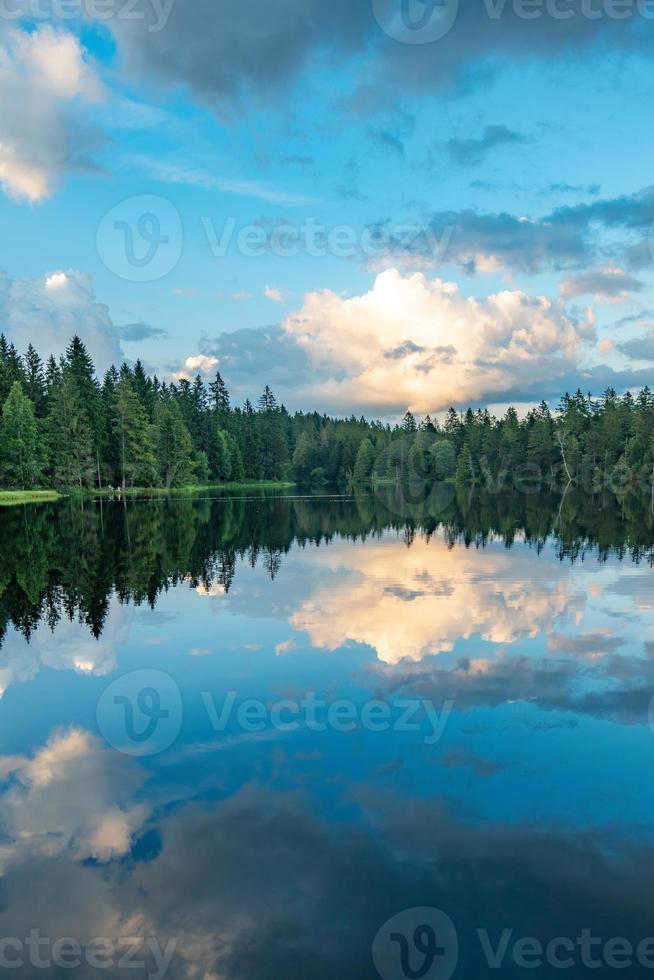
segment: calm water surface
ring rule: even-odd
[[[461,497],[442,487],[423,501],[393,490],[356,498],[246,495],[62,504],[0,512],[0,771],[0,975],[20,977],[156,977],[240,980],[390,980],[614,974],[654,977],[654,748],[650,703],[654,690],[653,522],[650,501]]]

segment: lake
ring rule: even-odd
[[[17,977],[170,977],[176,980],[398,980],[603,974],[654,975],[653,863],[654,523],[650,499],[479,496],[443,485],[430,491],[386,488],[357,496],[251,492],[61,503],[0,511],[0,771],[0,974]]]

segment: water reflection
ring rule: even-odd
[[[15,977],[171,977],[185,980],[375,978],[371,944],[384,923],[406,909],[437,907],[452,920],[460,942],[455,977],[524,976],[519,939],[535,936],[543,947],[558,937],[557,955],[573,953],[572,977],[612,967],[604,944],[621,936],[634,947],[626,976],[650,975],[637,947],[651,936],[651,766],[654,748],[647,711],[654,688],[654,604],[650,582],[654,533],[649,502],[610,500],[459,497],[445,490],[411,502],[390,490],[355,498],[159,499],[110,504],[73,503],[1,513],[0,604],[3,644],[0,654],[0,936],[26,940],[34,929],[52,942],[74,936],[84,954],[76,967],[58,965],[44,943],[38,969],[21,946],[1,947]],[[184,711],[178,739],[164,752],[142,758],[125,756],[103,738],[95,708],[108,686],[131,671],[164,670],[179,688]],[[309,693],[330,703],[342,698],[357,707],[353,731],[274,727],[246,732],[233,711],[220,731],[205,707],[256,699],[269,713],[272,702],[299,700]],[[371,698],[397,707],[413,697],[453,707],[438,743],[398,726],[376,731],[359,722]],[[138,970],[118,963],[128,938],[140,939]],[[477,931],[486,930],[493,950],[504,949],[500,967],[492,970]],[[95,966],[99,938],[109,941],[116,955]],[[558,966],[544,954],[535,975],[550,976]],[[586,929],[603,941],[588,949],[576,941]],[[398,963],[384,980],[403,980]]]

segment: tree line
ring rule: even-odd
[[[554,413],[545,402],[521,419],[512,407],[499,419],[485,409],[460,413],[451,408],[442,423],[427,416],[419,422],[410,411],[399,426],[355,417],[336,419],[317,412],[290,414],[267,385],[257,403],[235,407],[219,371],[208,385],[201,376],[169,383],[147,375],[141,361],[110,368],[100,380],[82,339],[73,337],[63,357],[44,362],[31,344],[23,356],[0,335],[0,485],[9,489],[175,487],[193,484],[251,481],[291,481],[306,485],[366,485],[372,482],[405,480],[422,482],[453,481],[462,486],[481,486],[491,490],[556,488],[574,483],[594,493],[645,484],[654,488],[654,394],[646,387],[636,398],[608,389],[601,398],[567,393]]]

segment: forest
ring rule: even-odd
[[[583,393],[565,394],[555,412],[544,401],[521,418],[513,407],[500,418],[483,409],[458,412],[452,407],[441,422],[428,416],[419,420],[410,412],[396,425],[354,417],[339,420],[317,412],[287,412],[267,385],[256,403],[233,406],[227,386],[219,372],[208,385],[201,376],[169,383],[147,375],[141,361],[110,368],[100,380],[82,339],[74,336],[60,360],[50,357],[45,363],[31,344],[23,355],[2,335],[0,339],[0,486],[5,489],[108,490],[254,482],[290,482],[313,487],[329,485],[346,487],[402,481],[420,485],[446,481],[496,492],[509,488],[527,493],[556,490],[574,485],[591,493],[636,489],[654,492],[654,395],[647,386],[635,396],[608,389],[599,399]]]

